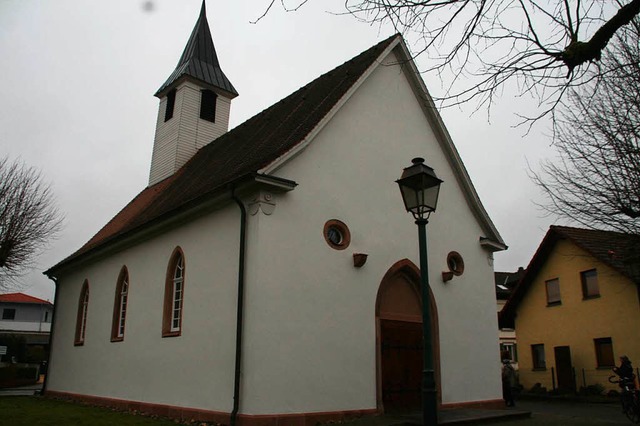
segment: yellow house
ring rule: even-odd
[[[573,391],[589,385],[600,384],[608,388],[616,388],[606,380],[612,374],[611,369],[622,355],[628,355],[636,369],[640,364],[640,278],[637,253],[640,246],[638,237],[613,232],[551,226],[528,266],[523,277],[500,313],[501,323],[515,325],[517,337],[520,382],[527,391],[537,383],[550,390]]]

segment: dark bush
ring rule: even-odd
[[[20,379],[35,379],[36,377],[37,372],[37,368],[30,367],[28,368],[18,368],[16,377]]]
[[[2,368],[0,368],[0,382],[2,381],[16,378],[17,374],[18,367],[14,365],[10,365],[10,366]]]
[[[529,392],[533,394],[545,394],[548,392],[547,391],[546,387],[541,387],[543,386],[539,383],[536,383],[530,390]]]
[[[605,389],[603,385],[599,384],[592,384],[594,385],[589,385],[585,387],[584,386],[580,388],[579,393],[580,395],[589,396],[596,396],[601,395],[604,393]]]
[[[32,384],[37,381],[36,372],[37,374],[37,367],[20,367],[16,365],[11,365],[7,367],[0,368],[0,388],[19,386]]]
[[[47,359],[46,353],[43,347],[39,345],[37,346],[28,346],[26,356],[26,362],[31,363],[40,363]]]
[[[0,335],[0,346],[7,346],[7,354],[2,356],[3,360],[10,361],[14,358],[16,362],[25,362],[27,359],[27,347],[25,338],[23,336],[13,335]]]

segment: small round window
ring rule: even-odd
[[[453,274],[457,276],[461,275],[464,271],[464,262],[462,256],[457,252],[453,251],[448,254],[447,259],[447,265],[449,269]]]
[[[350,233],[348,228],[343,222],[334,219],[326,222],[324,228],[324,237],[327,243],[333,248],[337,250],[344,250],[349,246],[350,242]]]

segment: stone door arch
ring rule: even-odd
[[[384,276],[379,287],[376,303],[376,323],[377,409],[382,412],[405,411],[415,411],[421,409],[422,349],[422,315],[420,285],[420,272],[417,266],[407,258],[395,263]],[[433,294],[430,292],[430,301],[435,373],[438,386],[438,401],[441,401],[439,345],[437,312]]]

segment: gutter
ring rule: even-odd
[[[49,374],[51,370],[51,356],[53,348],[54,335],[56,315],[57,311],[58,300],[59,291],[58,278],[50,274],[45,274],[49,279],[53,281],[55,288],[53,308],[52,315],[50,331],[49,346],[49,350],[47,356],[47,371],[45,375],[42,389],[41,394],[45,394],[48,388],[48,384]]]
[[[492,252],[503,251],[508,249],[507,245],[500,241],[486,237],[480,237],[479,240],[481,246],[487,249]]]
[[[238,268],[238,282],[237,305],[235,358],[234,380],[233,403],[233,407],[230,417],[230,426],[236,426],[240,403],[240,388],[242,357],[242,349],[244,298],[246,259],[246,246],[247,212],[245,205],[237,195],[238,186],[234,185],[230,185],[231,191],[231,199],[238,205],[241,214],[239,255]],[[260,186],[271,191],[282,192],[287,192],[293,190],[298,184],[293,181],[273,176],[259,175],[254,175],[254,181]]]
[[[240,239],[239,254],[238,277],[237,312],[236,333],[234,381],[233,404],[233,409],[230,416],[230,425],[235,426],[239,409],[242,350],[243,317],[244,301],[244,285],[246,237],[247,217],[247,213],[246,208],[235,192],[235,188],[232,188],[232,192],[231,196],[238,206],[241,214]]]

